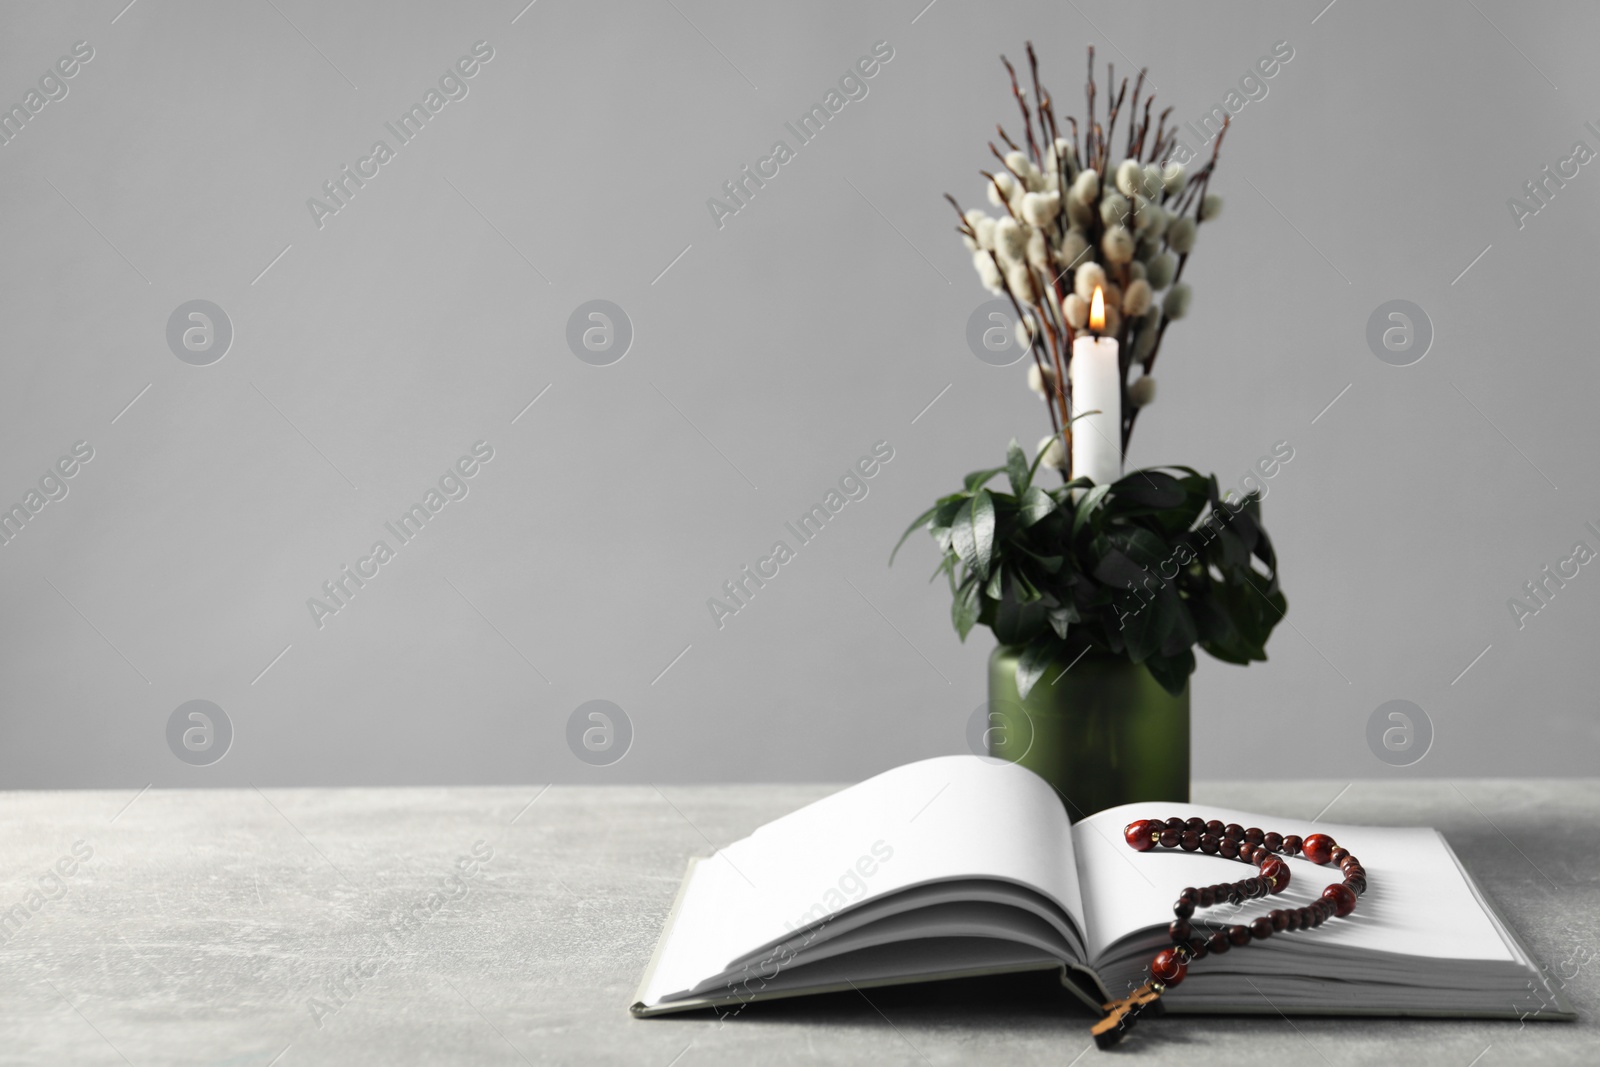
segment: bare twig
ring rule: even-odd
[[[1192,198],[1195,208],[1195,223],[1197,231],[1202,220],[1200,216],[1211,175],[1214,171],[1223,138],[1230,124],[1230,116],[1225,115],[1223,124],[1214,141],[1211,157],[1202,172],[1198,190]],[[1159,353],[1170,319],[1164,317],[1157,332],[1155,343],[1148,358],[1144,362],[1145,374],[1151,373]],[[1130,413],[1123,435],[1123,450],[1124,458],[1141,408],[1134,408]],[[1170,285],[1175,288],[1181,278],[1190,253],[1181,253]]]
[[[1032,41],[1027,41],[1026,46],[1026,52],[1029,63],[1035,108],[1038,110],[1038,120],[1041,139],[1051,138],[1046,125],[1044,106],[1044,97],[1040,87],[1038,75],[1038,64]],[[1044,163],[1042,151],[1035,159],[1036,164],[1042,168]],[[1048,141],[1048,147],[1053,147],[1053,139]]]
[[[1032,157],[1037,164],[1042,160],[1034,134],[1032,118],[1027,105],[1023,91],[1020,87],[1014,67],[1006,57],[1002,54],[1001,59],[1010,77],[1012,90],[1024,120],[1026,137]]]
[[[1101,173],[1105,173],[1110,163],[1109,154],[1109,148],[1114,132],[1117,120],[1127,89],[1127,79],[1124,78],[1116,98],[1110,110],[1108,121],[1102,146]],[[1109,75],[1111,68],[1108,64],[1108,82],[1112,81]]]
[[[1134,92],[1131,104],[1133,118],[1137,118],[1139,110],[1139,100],[1143,82],[1147,72],[1147,68],[1141,68],[1135,81]],[[1135,147],[1135,138],[1136,126],[1131,118],[1130,123],[1127,147],[1125,153],[1125,157],[1138,159]],[[1145,112],[1148,119],[1148,101]]]
[[[1095,167],[1096,149],[1094,138],[1097,127],[1095,121],[1096,78],[1094,67],[1094,45],[1088,45],[1088,75],[1086,83],[1087,112],[1085,122],[1085,146],[1084,161],[1086,167]]]

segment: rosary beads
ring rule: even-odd
[[[1175,818],[1141,819],[1129,824],[1123,832],[1127,845],[1140,853],[1161,848],[1216,855],[1257,866],[1259,874],[1235,882],[1182,890],[1173,908],[1175,918],[1167,928],[1173,944],[1157,953],[1149,965],[1151,979],[1123,999],[1103,1005],[1107,1013],[1091,1030],[1102,1050],[1118,1043],[1142,1010],[1185,979],[1189,963],[1282,933],[1313,928],[1334,917],[1348,916],[1367,887],[1367,874],[1360,861],[1326,834],[1283,835],[1213,820]],[[1283,856],[1298,856],[1319,865],[1336,864],[1344,874],[1343,880],[1326,886],[1319,899],[1304,907],[1273,910],[1247,924],[1234,924],[1205,936],[1196,931],[1191,920],[1197,909],[1280,894],[1290,883],[1290,870]]]

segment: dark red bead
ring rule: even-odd
[[[1198,905],[1201,907],[1209,907],[1213,906],[1215,902],[1214,889],[1208,886],[1201,889],[1199,894]]]
[[[1304,929],[1309,928],[1314,925],[1313,921],[1314,915],[1313,910],[1308,906],[1297,909],[1297,913],[1299,922],[1299,928]]]
[[[1170,948],[1161,950],[1153,959],[1150,966],[1152,977],[1170,987],[1181,983],[1186,974],[1186,965],[1175,950]]]
[[[1225,825],[1219,820],[1210,820],[1205,825],[1205,831],[1216,835],[1220,838],[1225,832]]]
[[[1197,817],[1192,817],[1184,821],[1184,829],[1198,833],[1203,831],[1205,826],[1205,821]]]
[[[1230,942],[1235,945],[1246,945],[1250,940],[1250,931],[1248,927],[1238,924],[1227,927],[1227,935]]]
[[[1274,932],[1281,932],[1288,929],[1289,917],[1289,912],[1282,909],[1274,909],[1269,913],[1268,918],[1270,921]]]
[[[1145,820],[1136,820],[1125,827],[1124,834],[1126,843],[1135,850],[1142,852],[1147,851],[1153,847],[1152,832],[1149,822]]]
[[[1260,895],[1264,887],[1261,878],[1253,877],[1242,880],[1241,886],[1242,890],[1248,898],[1254,898]]]
[[[1186,900],[1192,903],[1198,899],[1198,890],[1194,887],[1186,887],[1180,891],[1179,900]]]
[[[1312,907],[1311,926],[1318,927],[1325,921],[1328,916],[1327,912],[1320,908]]]
[[[1352,867],[1361,867],[1360,861],[1355,857],[1347,853],[1344,858],[1338,860],[1338,866],[1342,869],[1347,870]]]
[[[1201,835],[1199,842],[1199,848],[1203,853],[1210,854],[1217,854],[1220,843],[1220,838],[1214,833],[1207,832]]]
[[[1195,905],[1193,901],[1188,899],[1180,898],[1173,906],[1174,915],[1179,918],[1186,919],[1192,916],[1195,910]]]
[[[1259,844],[1263,839],[1265,835],[1261,829],[1254,827],[1246,829],[1243,836],[1244,840],[1252,844]]]
[[[1300,929],[1300,909],[1294,908],[1292,909],[1286,909],[1284,913],[1286,917],[1287,924],[1286,929],[1291,932]]]
[[[1162,846],[1168,848],[1174,848],[1179,844],[1180,838],[1180,830],[1169,828],[1161,831],[1159,841]]]
[[[1299,854],[1302,848],[1302,838],[1297,835],[1286,835],[1283,839],[1283,851],[1290,856],[1294,856]]]
[[[1329,862],[1332,850],[1336,845],[1335,841],[1329,836],[1318,833],[1306,837],[1302,844],[1302,850],[1306,859],[1318,864],[1325,864]]]
[[[1342,847],[1334,847],[1330,853],[1330,860],[1336,865],[1342,866],[1345,860],[1350,854],[1347,850]]]
[[[1365,893],[1367,886],[1367,882],[1364,875],[1349,875],[1345,880],[1345,884],[1349,885],[1359,896]]]
[[[1185,818],[1173,816],[1165,820],[1164,827],[1166,829],[1176,830],[1181,832],[1185,827]]]
[[[1185,851],[1192,852],[1197,850],[1199,846],[1199,835],[1196,831],[1190,830],[1186,830],[1182,832],[1180,839],[1180,847]]]
[[[1325,888],[1322,894],[1322,898],[1332,904],[1336,915],[1342,917],[1349,915],[1356,907],[1357,895],[1351,887],[1343,883],[1334,883]]]
[[[1236,858],[1239,842],[1231,838],[1224,838],[1219,844],[1217,854],[1224,858],[1231,859]]]
[[[1193,927],[1186,918],[1178,918],[1168,925],[1169,935],[1175,943],[1186,943],[1193,934]]]
[[[1228,934],[1223,931],[1217,931],[1207,938],[1208,948],[1212,954],[1224,954],[1229,951],[1231,944]]]
[[[1228,823],[1224,829],[1224,836],[1238,838],[1243,838],[1245,832],[1243,827],[1236,823]]]
[[[1263,916],[1251,921],[1250,928],[1253,937],[1259,940],[1263,940],[1271,936],[1274,931],[1273,921],[1268,917]]]
[[[1202,936],[1198,936],[1191,938],[1187,945],[1191,959],[1203,959],[1209,954],[1208,939]]]
[[[1290,884],[1291,874],[1289,867],[1284,861],[1276,856],[1271,856],[1264,861],[1261,866],[1261,876],[1268,881],[1270,893],[1275,895],[1281,893]]]
[[[1275,832],[1268,832],[1264,837],[1262,843],[1267,850],[1272,853],[1277,853],[1282,849],[1283,837]]]
[[[1264,862],[1271,854],[1263,845],[1257,845],[1251,852],[1249,858],[1250,862],[1258,866]]]

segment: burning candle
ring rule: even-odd
[[[1097,286],[1092,300],[1089,324],[1092,334],[1082,334],[1074,340],[1069,372],[1071,387],[1072,477],[1088,477],[1097,485],[1108,484],[1122,477],[1121,420],[1121,374],[1118,342],[1113,338],[1097,336],[1105,327],[1104,297],[1101,288]]]

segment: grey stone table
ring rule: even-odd
[[[707,1014],[634,1021],[626,1011],[689,856],[729,842],[833,787],[780,785],[95,792],[0,794],[0,1063],[279,1065],[619,1063],[674,1067],[759,1063],[849,1064],[1094,1063],[1086,1016],[1043,976],[842,995],[751,1007],[726,1024]],[[1460,1066],[1600,1062],[1600,849],[1600,780],[1566,781],[1199,783],[1196,801],[1344,822],[1439,826],[1546,967],[1561,978],[1582,1017],[1578,1023],[1245,1017],[1179,1018],[1147,1026],[1118,1055],[1149,1063],[1303,1064],[1424,1063]]]

